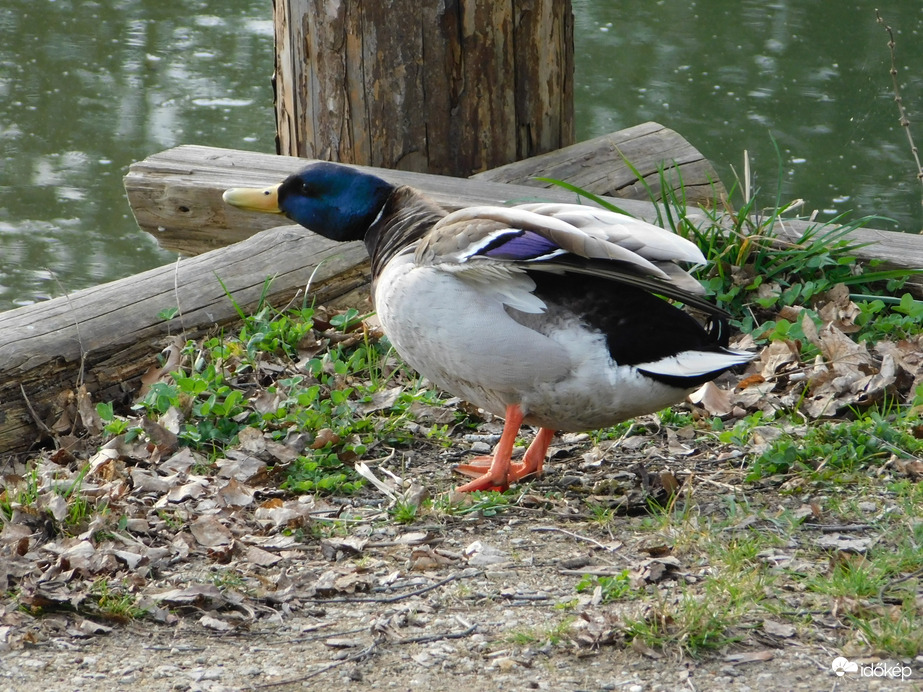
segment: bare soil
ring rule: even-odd
[[[171,516],[188,518],[172,528],[157,519],[167,514],[150,509],[148,533],[136,532],[138,546],[121,545],[143,557],[134,570],[114,570],[112,585],[131,579],[131,593],[149,608],[145,616],[122,621],[101,611],[94,615],[81,599],[95,588],[64,569],[54,576],[54,559],[44,562],[45,580],[26,581],[18,599],[7,600],[0,631],[0,690],[162,690],[166,691],[383,689],[444,691],[549,690],[918,690],[923,661],[910,662],[912,677],[904,681],[851,673],[839,678],[830,667],[844,638],[844,620],[829,612],[817,614],[810,625],[777,629],[757,615],[733,628],[734,642],[690,656],[679,645],[656,650],[625,639],[623,619],[653,613],[652,598],[670,598],[702,580],[710,568],[701,556],[671,549],[672,536],[651,529],[645,499],[663,492],[659,476],[644,469],[673,468],[662,477],[688,480],[681,493],[698,516],[721,513],[728,495],[745,493],[754,510],[791,506],[803,500],[765,487],[739,486],[742,475],[731,459],[715,463],[715,449],[678,458],[648,450],[641,466],[629,451],[614,462],[580,439],[563,442],[544,477],[523,485],[510,506],[455,515],[433,511],[406,525],[396,524],[382,511],[389,501],[370,487],[351,500],[293,499],[268,491],[246,507],[203,507],[211,492],[170,504]],[[401,469],[424,488],[451,488],[450,453],[432,450],[406,456]],[[585,574],[616,574],[629,569],[640,597],[606,603],[576,588]],[[602,485],[621,499],[619,512],[604,522],[589,515],[587,500]],[[218,517],[229,533],[209,533],[208,517]],[[52,554],[78,546],[78,537],[51,546]],[[88,568],[75,557],[61,567]]]

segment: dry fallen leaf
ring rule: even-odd
[[[732,411],[734,407],[734,392],[731,390],[723,390],[712,382],[707,382],[696,391],[689,395],[689,400],[694,404],[702,406],[710,415],[722,417],[729,415]]]
[[[762,626],[763,630],[768,634],[784,638],[789,638],[794,636],[796,632],[795,626],[785,623],[781,623],[768,619],[763,621]]]
[[[340,436],[331,429],[329,428],[323,428],[318,430],[314,440],[310,446],[313,449],[320,449],[330,445],[335,445],[340,442]]]
[[[245,553],[245,559],[251,563],[263,567],[267,567],[275,564],[281,560],[282,558],[274,554],[255,546],[249,546]]]
[[[215,631],[224,632],[234,631],[234,626],[223,620],[205,614],[199,621],[202,626]]]
[[[152,366],[142,375],[141,380],[142,385],[137,394],[136,402],[143,400],[154,383],[159,381],[168,376],[179,368],[182,358],[182,351],[185,344],[185,339],[183,335],[177,334],[172,339],[168,345],[161,352],[168,355],[161,367]]]
[[[503,551],[478,540],[470,544],[464,549],[463,554],[467,558],[469,566],[480,567],[502,563],[510,561],[510,557]]]
[[[892,455],[891,461],[895,468],[902,473],[908,476],[913,480],[917,480],[923,477],[923,462],[919,459],[905,459],[901,458],[896,455]]]
[[[347,537],[334,537],[320,540],[320,545],[322,554],[326,560],[333,561],[339,560],[347,556],[351,556],[361,554],[367,543],[367,539],[351,536]]]
[[[876,541],[872,538],[860,538],[842,535],[838,533],[832,533],[823,536],[815,540],[815,544],[820,547],[845,552],[864,554]]]
[[[221,546],[230,544],[233,539],[232,535],[229,529],[225,526],[213,515],[207,515],[199,518],[190,525],[190,531],[200,545],[207,547]]]
[[[107,626],[99,623],[84,619],[78,624],[78,630],[85,635],[91,635],[108,634],[112,632],[112,627]]]
[[[218,491],[218,496],[226,506],[233,507],[246,507],[253,503],[253,490],[242,484],[232,477],[225,486]]]
[[[77,389],[76,398],[77,407],[82,424],[91,435],[97,435],[103,430],[103,423],[97,412],[91,396],[85,385],[81,384]]]
[[[432,546],[425,545],[414,548],[411,552],[409,569],[412,571],[426,571],[451,565],[455,563],[453,559],[433,550]]]
[[[183,588],[177,588],[153,595],[153,599],[157,602],[175,606],[192,605],[200,607],[218,607],[228,604],[228,599],[216,586],[209,584],[193,584]]]

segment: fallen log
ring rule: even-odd
[[[257,215],[228,207],[220,197],[227,187],[269,185],[304,167],[309,161],[304,159],[209,147],[185,145],[159,153],[131,166],[124,181],[130,205],[141,228],[153,234],[164,247],[188,254],[239,241],[278,223],[278,219],[267,215]],[[539,190],[533,187],[486,181],[479,177],[464,179],[410,172],[364,168],[393,183],[414,185],[448,208],[480,204],[503,204],[534,201],[578,202],[574,194],[556,186]],[[849,241],[865,245],[853,253],[862,260],[881,260],[891,268],[923,268],[923,236],[858,227],[848,235]],[[649,201],[601,196],[635,216],[655,223],[658,209]],[[774,226],[773,231],[780,240],[794,242],[819,223],[785,218]],[[686,217],[695,225],[710,222],[705,212],[695,206],[686,209]]]
[[[725,198],[726,192],[711,164],[679,134],[656,123],[644,124],[482,173],[469,179],[482,183],[459,186],[460,179],[436,177],[402,171],[380,171],[381,176],[397,183],[413,185],[429,192],[437,201],[449,207],[533,199],[574,200],[573,194],[534,179],[540,176],[555,178],[577,185],[597,195],[649,201],[646,185],[656,194],[660,193],[659,170],[662,166],[675,193],[685,194],[690,205],[710,205]],[[130,204],[140,227],[154,235],[161,247],[185,255],[194,255],[238,241],[278,222],[271,219],[256,220],[254,215],[228,209],[216,192],[233,186],[270,184],[304,167],[305,159],[189,145],[161,152],[131,166],[124,181]],[[487,182],[543,187],[547,191],[525,190],[501,192]],[[626,163],[631,163],[644,177],[642,185]],[[652,208],[648,205],[631,213],[648,214]]]
[[[24,452],[49,430],[65,434],[73,415],[74,393],[81,382],[96,400],[119,401],[137,391],[137,379],[156,362],[159,353],[176,333],[187,339],[197,339],[209,331],[239,321],[234,303],[251,312],[263,296],[267,279],[272,282],[268,292],[274,305],[286,304],[311,281],[311,300],[335,306],[338,297],[353,305],[361,301],[350,292],[367,284],[366,252],[361,243],[338,244],[293,226],[268,231],[235,245],[65,296],[0,314],[0,451],[5,453]],[[172,307],[180,310],[170,321],[159,315]]]
[[[599,195],[650,201],[651,195],[658,199],[662,198],[661,171],[674,193],[684,196],[688,204],[708,206],[726,201],[728,193],[710,162],[684,138],[674,131],[653,121],[642,124],[476,174],[474,179],[550,188],[554,185],[536,178],[548,178],[563,181]]]

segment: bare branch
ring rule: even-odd
[[[890,73],[892,80],[892,86],[894,94],[894,99],[897,104],[899,112],[899,121],[901,126],[905,131],[917,169],[916,176],[923,187],[923,166],[920,159],[918,149],[914,142],[910,128],[910,122],[903,103],[899,86],[898,71],[896,63],[894,34],[891,26],[885,23],[878,9],[875,10],[877,22],[887,31],[889,38],[888,45],[891,62]],[[920,202],[923,204],[923,197]]]

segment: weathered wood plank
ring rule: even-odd
[[[230,209],[221,199],[221,194],[227,187],[269,185],[304,167],[309,160],[226,149],[186,145],[155,154],[131,167],[124,181],[129,201],[140,226],[152,233],[167,247],[188,253],[237,241],[279,222],[277,218]],[[366,168],[393,183],[415,186],[449,208],[481,204],[501,204],[540,200],[575,202],[575,195],[559,188],[544,189],[486,181],[477,178],[461,179],[410,172]],[[854,231],[849,238],[856,242],[870,244],[855,253],[862,259],[883,259],[890,267],[923,268],[923,236],[862,228]],[[654,222],[657,217],[655,205],[646,201],[607,197],[610,201],[639,218]],[[797,220],[787,220],[773,229],[782,240],[796,241],[814,223]],[[686,215],[694,223],[706,223],[705,213],[696,208],[689,208]]]
[[[130,205],[141,228],[153,234],[164,248],[189,256],[235,242],[276,224],[277,220],[227,208],[219,194],[229,186],[270,184],[302,168],[309,160],[251,152],[186,145],[156,154],[132,165],[124,181]],[[714,191],[708,186],[715,172],[704,158],[678,134],[655,123],[649,123],[568,148],[579,161],[571,171],[564,170],[566,158],[552,154],[528,159],[497,169],[502,182],[536,186],[535,175],[545,175],[535,159],[547,160],[551,169],[546,175],[578,184],[597,194],[608,195],[612,187],[625,196],[637,195],[637,187],[630,184],[636,179],[612,147],[624,145],[638,170],[655,178],[659,161],[675,161],[682,169],[682,181],[701,193],[689,202],[702,202],[714,192],[724,192],[719,180]],[[470,182],[460,185],[461,180],[400,171],[368,169],[396,183],[413,185],[425,190],[440,203],[452,208],[473,204],[514,202],[538,199],[574,201],[574,195],[559,188],[535,189],[491,186],[491,172],[473,177]],[[644,217],[652,208],[640,205],[632,212]],[[650,153],[662,145],[666,153],[659,159]],[[631,212],[627,200],[618,203]],[[648,183],[659,187],[659,181],[647,179]]]
[[[308,283],[315,268],[319,267],[310,288],[313,298],[328,305],[368,282],[365,248],[360,243],[336,244],[292,225],[260,234],[233,246],[34,305],[0,313],[0,453],[25,451],[37,438],[38,428],[28,409],[27,400],[49,428],[61,413],[57,402],[60,392],[74,390],[81,378],[89,391],[109,400],[119,400],[124,392],[137,390],[137,378],[152,365],[171,334],[182,334],[195,339],[212,329],[239,321],[237,313],[218,280],[223,281],[234,300],[245,310],[253,310],[262,296],[267,276],[273,280],[269,291],[273,305],[283,305]],[[182,314],[168,323],[157,316],[162,310],[179,306]]]
[[[716,199],[719,203],[727,200],[727,192],[710,162],[684,138],[674,131],[652,121],[639,125],[476,174],[475,179],[548,188],[553,185],[535,179],[541,177],[564,181],[596,194],[649,201],[651,192],[659,199],[662,195],[659,169],[664,169],[666,180],[677,194],[684,194],[688,204],[713,205]],[[640,181],[629,164],[642,175]]]

